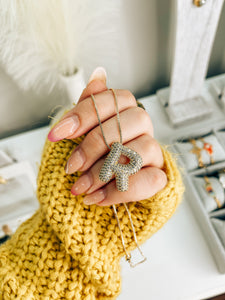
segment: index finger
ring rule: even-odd
[[[64,119],[59,122],[49,133],[48,138],[50,141],[55,142],[65,138],[73,139],[78,137],[88,132],[99,124],[95,109],[92,98],[88,97],[77,104]],[[102,122],[116,115],[116,111],[115,102],[114,96],[111,90],[107,90],[103,92],[96,94],[95,98],[98,109],[99,114]],[[136,99],[130,91],[126,90],[115,90],[117,96],[118,102],[118,106],[119,112],[132,107],[137,106]]]
[[[103,82],[103,81],[99,79],[94,79],[96,80],[91,81],[83,91],[79,99],[78,103],[79,103],[92,94],[95,94],[108,90],[107,85],[106,87],[106,82]]]

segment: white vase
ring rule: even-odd
[[[73,107],[74,103],[77,103],[81,94],[83,90],[86,86],[84,78],[84,73],[82,68],[81,68],[77,70],[77,72],[70,76],[66,76],[60,75],[60,78],[66,92],[68,99],[66,106],[65,103],[62,108],[59,110],[57,112],[54,116],[50,122],[50,127],[54,125],[56,121],[56,120],[60,120],[66,111],[71,109]]]
[[[82,68],[78,68],[77,72],[70,76],[60,76],[68,96],[69,104],[77,103],[81,94],[83,90],[86,86],[84,78],[84,73]]]

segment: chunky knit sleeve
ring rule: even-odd
[[[0,249],[0,299],[101,299],[114,299],[119,295],[121,285],[119,259],[124,255],[119,228],[113,212],[112,207],[102,207],[95,205],[88,206],[83,203],[83,195],[73,196],[70,191],[73,184],[80,176],[80,172],[70,175],[66,174],[64,170],[66,162],[74,148],[81,142],[82,137],[75,140],[64,140],[54,143],[46,141],[43,152],[38,178],[37,196],[40,203],[40,208],[32,218],[20,226],[14,236],[4,245]],[[177,168],[175,160],[167,150],[163,149],[163,153],[165,162],[164,167],[168,180],[167,186],[153,197],[137,202],[133,202],[128,204],[139,243],[142,243],[160,228],[171,217],[182,198],[183,188],[180,174]],[[117,205],[118,214],[127,250],[129,251],[135,248],[132,229],[124,205]]]
[[[87,206],[83,204],[83,195],[75,196],[71,194],[70,190],[73,184],[81,174],[78,172],[71,175],[67,175],[64,170],[65,164],[73,149],[81,142],[82,138],[79,138],[73,141],[65,140],[55,143],[47,141],[46,142],[39,174],[38,185],[38,198],[47,220],[70,254],[77,259],[83,260],[94,255],[93,249],[99,249],[100,247],[113,249],[118,255],[123,255],[123,251],[119,229],[113,212],[112,207],[100,207],[96,205]],[[183,187],[180,175],[175,162],[170,153],[163,149],[163,153],[165,162],[164,167],[168,180],[167,186],[160,192],[150,198],[142,201],[129,203],[128,206],[132,216],[133,221],[139,242],[142,243],[161,227],[171,217],[182,197],[183,191]],[[135,247],[132,231],[127,214],[123,205],[117,205],[117,209],[126,245],[130,249]]]

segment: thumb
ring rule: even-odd
[[[104,91],[108,89],[106,85],[106,77],[107,77],[105,69],[102,67],[97,67],[93,72],[90,77],[88,83],[86,87],[83,91],[79,99],[78,103],[80,102],[91,95],[92,94],[96,94]]]

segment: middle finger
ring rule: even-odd
[[[84,171],[88,169],[92,165],[100,158],[108,152],[108,149],[102,134],[100,126],[98,126],[89,132],[85,138],[81,143],[73,152],[67,163],[66,168],[66,173],[71,174],[77,170]],[[120,113],[120,122],[122,134],[123,144],[141,135],[145,134],[152,135],[152,126],[150,118],[146,111],[138,107],[134,107],[126,110]],[[102,123],[103,131],[106,140],[109,145],[120,140],[117,117],[115,116]]]

